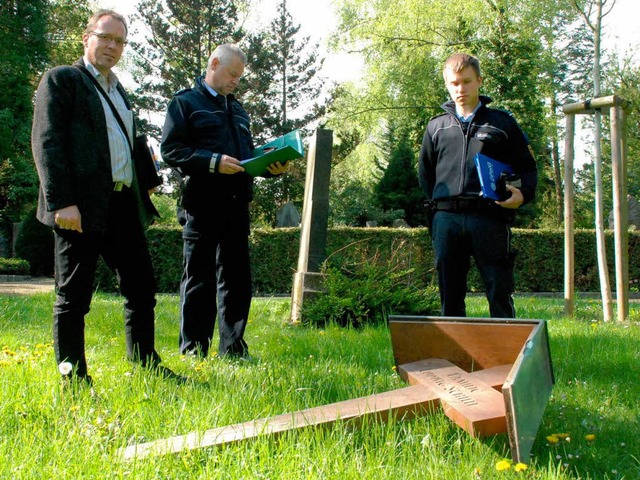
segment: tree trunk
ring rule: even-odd
[[[556,199],[556,216],[555,220],[557,228],[562,226],[564,215],[563,206],[564,198],[563,194],[559,147],[558,142],[558,129],[557,124],[555,124],[551,140],[551,153]],[[551,115],[555,120],[555,113],[557,108],[557,104],[555,96],[551,96]]]

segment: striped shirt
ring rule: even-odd
[[[131,150],[127,141],[109,105],[103,95],[98,92],[104,110],[106,122],[111,162],[113,182],[124,182],[125,185],[131,186],[133,178],[131,155]],[[125,101],[117,89],[118,80],[116,76],[113,72],[109,72],[109,79],[105,78],[85,57],[84,62],[87,69],[91,72],[110,98],[127,129],[127,134],[133,145],[133,112],[127,108]]]

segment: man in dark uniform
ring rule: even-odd
[[[184,270],[180,288],[181,302],[180,353],[206,357],[210,348],[217,312],[220,336],[218,355],[225,356],[247,357],[249,352],[244,336],[251,302],[252,290],[248,240],[250,223],[249,204],[252,198],[252,177],[245,173],[240,161],[251,157],[254,146],[250,130],[250,120],[245,110],[232,94],[238,84],[247,61],[245,54],[235,45],[225,44],[217,47],[210,56],[205,75],[198,78],[194,87],[177,93],[169,104],[162,137],[161,152],[164,161],[179,171],[184,176],[178,216],[179,221],[183,228],[183,257]],[[274,164],[268,168],[271,175],[278,175],[286,171],[286,165]]]
[[[491,318],[515,318],[515,310],[512,297],[514,286],[514,256],[511,250],[511,226],[516,208],[533,200],[537,182],[537,167],[526,138],[513,117],[507,112],[486,107],[492,100],[478,93],[482,83],[479,62],[475,57],[460,52],[450,56],[445,63],[443,74],[451,99],[443,105],[444,113],[431,119],[427,125],[419,158],[419,180],[431,212],[430,231],[435,252],[443,316],[466,316],[465,300],[470,259],[472,255],[485,285]],[[492,201],[481,196],[481,185],[474,161],[475,153],[481,153],[511,166],[518,177],[520,186],[506,185],[509,197],[502,201]]]
[[[37,89],[32,134],[32,149],[40,180],[38,219],[53,228],[55,240],[55,274],[56,294],[53,323],[54,349],[60,372],[66,379],[82,380],[90,384],[84,346],[84,319],[89,310],[97,261],[100,254],[116,273],[125,302],[125,331],[128,358],[167,376],[176,375],[167,368],[158,366],[160,359],[154,347],[155,279],[144,231],[148,222],[157,212],[150,201],[148,191],[161,183],[152,162],[132,155],[135,133],[134,116],[124,90],[111,70],[119,60],[126,42],[127,28],[123,17],[112,10],[100,10],[90,18],[83,37],[84,57],[72,66],[59,66],[45,73]]]

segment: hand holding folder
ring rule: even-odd
[[[253,150],[252,154],[252,158],[247,159],[240,162],[246,173],[252,176],[263,176],[268,173],[276,175],[286,172],[286,162],[299,158],[304,156],[304,149],[299,130],[294,130],[264,145]],[[275,166],[278,162],[280,167]]]
[[[474,158],[481,185],[481,192],[483,197],[498,201],[504,201],[508,199],[511,193],[506,187],[507,179],[519,180],[519,177],[516,176],[511,166],[496,160],[481,153],[477,153]],[[512,183],[512,186],[518,188],[521,184]]]

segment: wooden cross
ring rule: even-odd
[[[455,321],[421,317],[417,323],[401,318],[398,322],[390,321],[395,360],[401,358],[424,357],[425,350],[440,351],[444,348],[461,364],[467,366],[476,361],[467,353],[479,348],[478,344],[487,346],[503,337],[501,353],[491,352],[488,357],[478,356],[479,369],[469,372],[445,358],[420,359],[398,365],[397,371],[410,386],[391,391],[236,424],[130,446],[119,451],[124,459],[142,458],[151,455],[160,455],[229,444],[265,435],[272,435],[314,426],[327,426],[339,421],[360,422],[368,417],[385,421],[388,417],[409,418],[427,414],[442,406],[445,415],[475,438],[509,432],[514,460],[522,461],[529,451],[536,431],[553,381],[552,375],[542,388],[534,381],[533,404],[529,409],[533,412],[533,420],[525,423],[523,428],[518,428],[517,410],[514,406],[522,395],[515,394],[509,389],[507,399],[501,392],[505,384],[514,380],[514,371],[524,364],[528,374],[535,373],[538,380],[550,371],[546,333],[544,322],[526,323],[492,323],[484,318],[482,323],[471,324],[466,319]],[[533,339],[544,339],[541,348],[532,348]],[[537,356],[526,353],[543,351],[542,360]],[[513,343],[522,342],[519,349],[514,350]],[[544,398],[542,409],[536,396]],[[512,363],[504,363],[504,358],[511,359]]]

